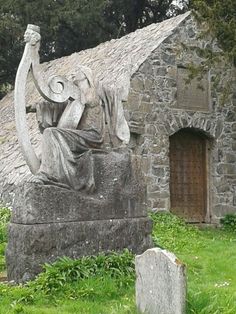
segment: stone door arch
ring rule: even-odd
[[[189,222],[201,223],[205,221],[207,213],[207,200],[208,196],[207,185],[207,137],[201,133],[189,128],[185,129],[182,129],[170,137],[170,198],[171,212],[185,219]]]

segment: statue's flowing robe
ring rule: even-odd
[[[103,142],[103,110],[99,104],[91,105],[86,105],[81,119],[76,129],[64,128],[57,127],[59,121],[67,105],[44,102],[37,106],[37,116],[39,127],[42,133],[42,150],[41,165],[38,173],[45,175],[49,180],[62,183],[76,190],[82,189],[80,175],[77,173],[79,168],[78,164],[81,157],[91,149],[95,149],[100,148]],[[87,162],[91,162],[88,157]]]

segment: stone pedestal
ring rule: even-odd
[[[147,218],[146,203],[146,186],[140,170],[139,161],[131,156],[128,152],[111,152],[107,154],[97,153],[94,157],[94,172],[96,191],[92,194],[63,189],[52,185],[38,185],[31,183],[26,183],[18,187],[14,203],[11,221],[9,228],[9,239],[6,254],[8,279],[20,282],[34,278],[42,269],[42,264],[55,261],[58,257],[67,256],[73,258],[78,258],[85,255],[92,255],[113,250],[120,251],[126,247],[136,253],[141,253],[152,246],[151,237],[151,221]]]

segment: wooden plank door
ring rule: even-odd
[[[171,212],[179,216],[184,218],[189,222],[204,222],[206,214],[207,199],[206,154],[206,138],[199,134],[188,130],[182,130],[170,137],[170,190]]]

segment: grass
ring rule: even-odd
[[[0,202],[0,273],[4,272],[5,270],[5,258],[4,254],[6,246],[7,238],[7,224],[10,218],[10,212],[9,208],[2,206]]]
[[[50,294],[46,294],[42,291],[35,291],[30,287],[8,287],[1,285],[0,296],[1,294],[0,305],[1,303],[0,314],[11,313],[46,314],[59,313],[67,314],[66,313],[102,314],[119,313],[125,314],[132,313],[136,313],[134,298],[134,290],[133,285],[121,288],[117,286],[116,282],[109,276],[104,276],[85,279],[77,282],[63,285],[60,291],[52,291]]]
[[[33,281],[26,285],[12,286],[0,283],[0,314],[14,314],[18,313],[39,314],[64,314],[68,313],[91,314],[137,314],[135,307],[134,270],[134,257],[130,252],[125,251],[121,254],[113,254],[106,256],[102,254],[97,257],[86,258],[75,261],[64,257],[51,265],[45,265],[45,270]],[[153,238],[155,244],[173,252],[186,264],[188,277],[188,305],[187,313],[206,314],[236,314],[236,256],[235,252],[236,238],[236,232],[232,230],[212,229],[201,230],[185,224],[182,220],[170,214],[153,214],[152,218],[154,223]],[[6,240],[6,223],[9,218],[5,209],[0,212],[0,241],[2,269],[4,268],[4,260],[2,256]]]
[[[200,230],[194,227],[188,226],[181,220],[169,214],[161,214],[153,216],[154,223],[153,236],[155,243],[175,253],[187,266],[188,282],[188,313],[205,314],[236,314],[236,256],[235,252],[236,244],[236,231],[232,232],[220,229],[208,229]]]

